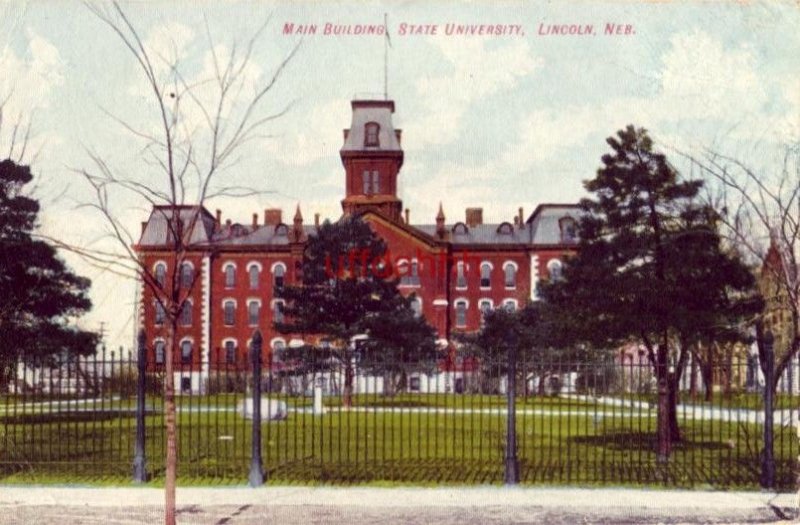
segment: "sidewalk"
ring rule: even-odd
[[[672,491],[667,490],[488,487],[460,488],[397,488],[267,487],[256,489],[245,487],[178,488],[179,523],[230,525],[264,523],[357,523],[465,524],[546,523],[788,523],[795,515],[795,495],[751,492]],[[5,486],[0,489],[0,523],[29,523],[61,525],[84,523],[127,524],[159,522],[162,513],[163,491],[155,488],[95,488]]]

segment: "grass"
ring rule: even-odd
[[[262,451],[265,472],[270,483],[486,484],[502,482],[506,419],[499,413],[432,412],[403,410],[410,407],[499,408],[505,403],[504,397],[403,394],[390,398],[375,395],[354,397],[355,406],[388,409],[376,411],[332,410],[324,416],[291,412],[287,420],[262,425]],[[667,467],[656,463],[654,411],[596,405],[607,417],[595,418],[592,404],[556,398],[531,398],[519,401],[520,408],[547,408],[546,413],[517,414],[517,434],[522,482],[548,484],[743,487],[757,487],[761,427],[715,421],[681,421],[685,441],[677,445]],[[130,482],[135,422],[129,410],[131,400],[117,400],[87,412],[7,414],[0,419],[0,474],[4,482],[56,482],[122,484]],[[232,411],[204,412],[179,412],[180,483],[244,483],[249,468],[252,424]],[[146,417],[148,469],[157,485],[163,478],[163,415],[152,412]],[[796,444],[792,429],[776,427],[776,454],[780,484],[791,486]],[[221,395],[180,399],[185,406],[234,405],[241,396]],[[339,398],[325,398],[331,409],[339,407]],[[296,403],[310,405],[310,400],[299,398]]]

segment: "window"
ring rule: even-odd
[[[155,317],[154,322],[156,325],[160,325],[164,323],[166,316],[166,311],[163,305],[160,301],[155,301]]]
[[[566,216],[559,219],[559,225],[562,243],[573,243],[577,242],[577,222],[571,217]]]
[[[155,275],[155,279],[159,287],[163,288],[165,284],[166,278],[166,273],[167,269],[166,264],[162,263],[157,263],[155,267],[154,273]]]
[[[466,327],[466,323],[467,303],[465,300],[459,300],[455,302],[456,322],[456,327],[461,328]]]
[[[509,312],[513,312],[516,311],[517,307],[517,301],[514,299],[505,299],[503,302],[503,308]]]
[[[183,304],[181,308],[179,321],[181,325],[186,326],[192,326],[192,305],[191,301],[186,300]]]
[[[557,259],[554,259],[548,262],[547,267],[549,274],[549,278],[551,282],[556,282],[562,280],[562,273],[563,267],[561,262]]]
[[[181,343],[181,362],[185,364],[192,362],[192,345],[191,341],[185,340]]]
[[[285,345],[284,341],[280,340],[275,340],[272,346],[273,350],[272,357],[273,362],[278,362],[283,360],[284,356]]]
[[[225,360],[226,364],[231,364],[235,363],[236,359],[236,345],[234,341],[230,340],[226,341],[224,346],[225,348]]]
[[[479,309],[481,313],[481,327],[483,327],[485,323],[485,318],[488,313],[492,310],[492,304],[491,300],[487,299],[482,299],[479,303]]]
[[[415,392],[419,392],[420,390],[421,383],[420,378],[419,376],[412,376],[409,380],[409,390]]]
[[[181,264],[181,286],[184,288],[189,288],[193,285],[194,277],[194,271],[191,263],[185,262]]]
[[[223,306],[224,314],[224,323],[227,327],[235,324],[235,313],[236,305],[234,301],[230,300],[224,302]]]
[[[191,391],[191,378],[189,377],[182,377],[180,382],[181,392],[186,393],[190,393]]]
[[[282,289],[284,285],[286,268],[283,264],[276,264],[274,267],[273,274],[274,282],[273,284],[275,289],[278,290]]]
[[[457,262],[457,267],[456,288],[467,288],[467,283],[465,275],[465,266],[463,262]]]
[[[225,268],[225,288],[233,288],[235,285],[235,275],[236,269],[233,264],[228,264]]]
[[[257,289],[259,285],[260,269],[257,264],[252,264],[248,266],[249,285],[250,289]]]
[[[496,231],[499,235],[513,235],[514,231],[514,227],[509,223],[507,222],[502,222],[498,227]]]
[[[284,317],[282,308],[283,304],[283,301],[274,301],[272,306],[273,312],[273,321],[277,323],[283,323]]]
[[[155,342],[154,352],[155,356],[155,364],[159,365],[164,364],[165,360],[165,342],[160,340]]]
[[[504,284],[506,289],[512,289],[516,287],[516,282],[517,266],[512,262],[508,261],[503,265],[504,273]]]
[[[490,263],[486,262],[482,262],[480,268],[480,288],[490,288],[491,284],[491,280],[490,279],[492,267]]]
[[[372,193],[375,194],[379,194],[380,192],[380,175],[378,171],[373,171],[372,174]]]
[[[398,271],[401,275],[400,284],[410,286],[420,286],[419,269],[419,264],[417,260],[412,260],[410,263],[404,260],[399,262],[398,263]]]
[[[260,303],[257,301],[250,301],[248,304],[248,325],[253,326],[258,325],[260,313]]]
[[[422,303],[421,299],[417,297],[413,297],[411,301],[410,305],[415,317],[420,317],[422,313]]]
[[[459,222],[453,226],[452,231],[455,235],[465,235],[469,233],[469,230],[466,224]]]
[[[379,146],[379,132],[380,128],[379,124],[373,122],[369,122],[365,124],[365,136],[364,145],[367,147],[375,147]]]
[[[362,174],[362,178],[363,194],[367,195],[380,193],[380,175],[378,171],[369,171],[365,170]]]

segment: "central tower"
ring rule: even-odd
[[[341,204],[346,216],[367,208],[376,208],[397,221],[401,220],[402,203],[397,194],[397,178],[403,162],[403,151],[401,147],[401,130],[394,129],[391,116],[394,112],[394,102],[390,100],[353,100],[351,104],[352,112],[352,120],[350,128],[344,130],[344,143],[340,151],[340,155],[346,174],[346,194]]]

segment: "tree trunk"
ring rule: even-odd
[[[669,381],[668,385],[669,389],[668,395],[669,409],[668,407],[669,433],[671,443],[676,443],[681,441],[681,436],[677,416],[677,393],[678,395],[677,381]]]
[[[166,347],[164,393],[164,401],[166,440],[166,450],[165,465],[166,469],[165,490],[165,525],[176,525],[176,494],[177,460],[176,419],[174,376],[174,358],[176,354],[176,340],[175,336],[176,330],[176,319],[173,319],[170,325]]]
[[[347,363],[346,361],[345,366],[345,372],[343,394],[343,407],[347,409],[352,407],[353,384],[354,376],[353,366],[348,357]]]
[[[665,348],[659,347],[656,352],[656,364],[655,369],[657,381],[658,394],[657,417],[657,462],[666,462],[670,456],[671,450],[670,409],[670,392],[668,376],[667,359],[667,353]]]
[[[704,399],[706,403],[711,403],[713,399],[713,371],[711,366],[707,364],[701,365],[701,373],[703,381],[704,387]]]

